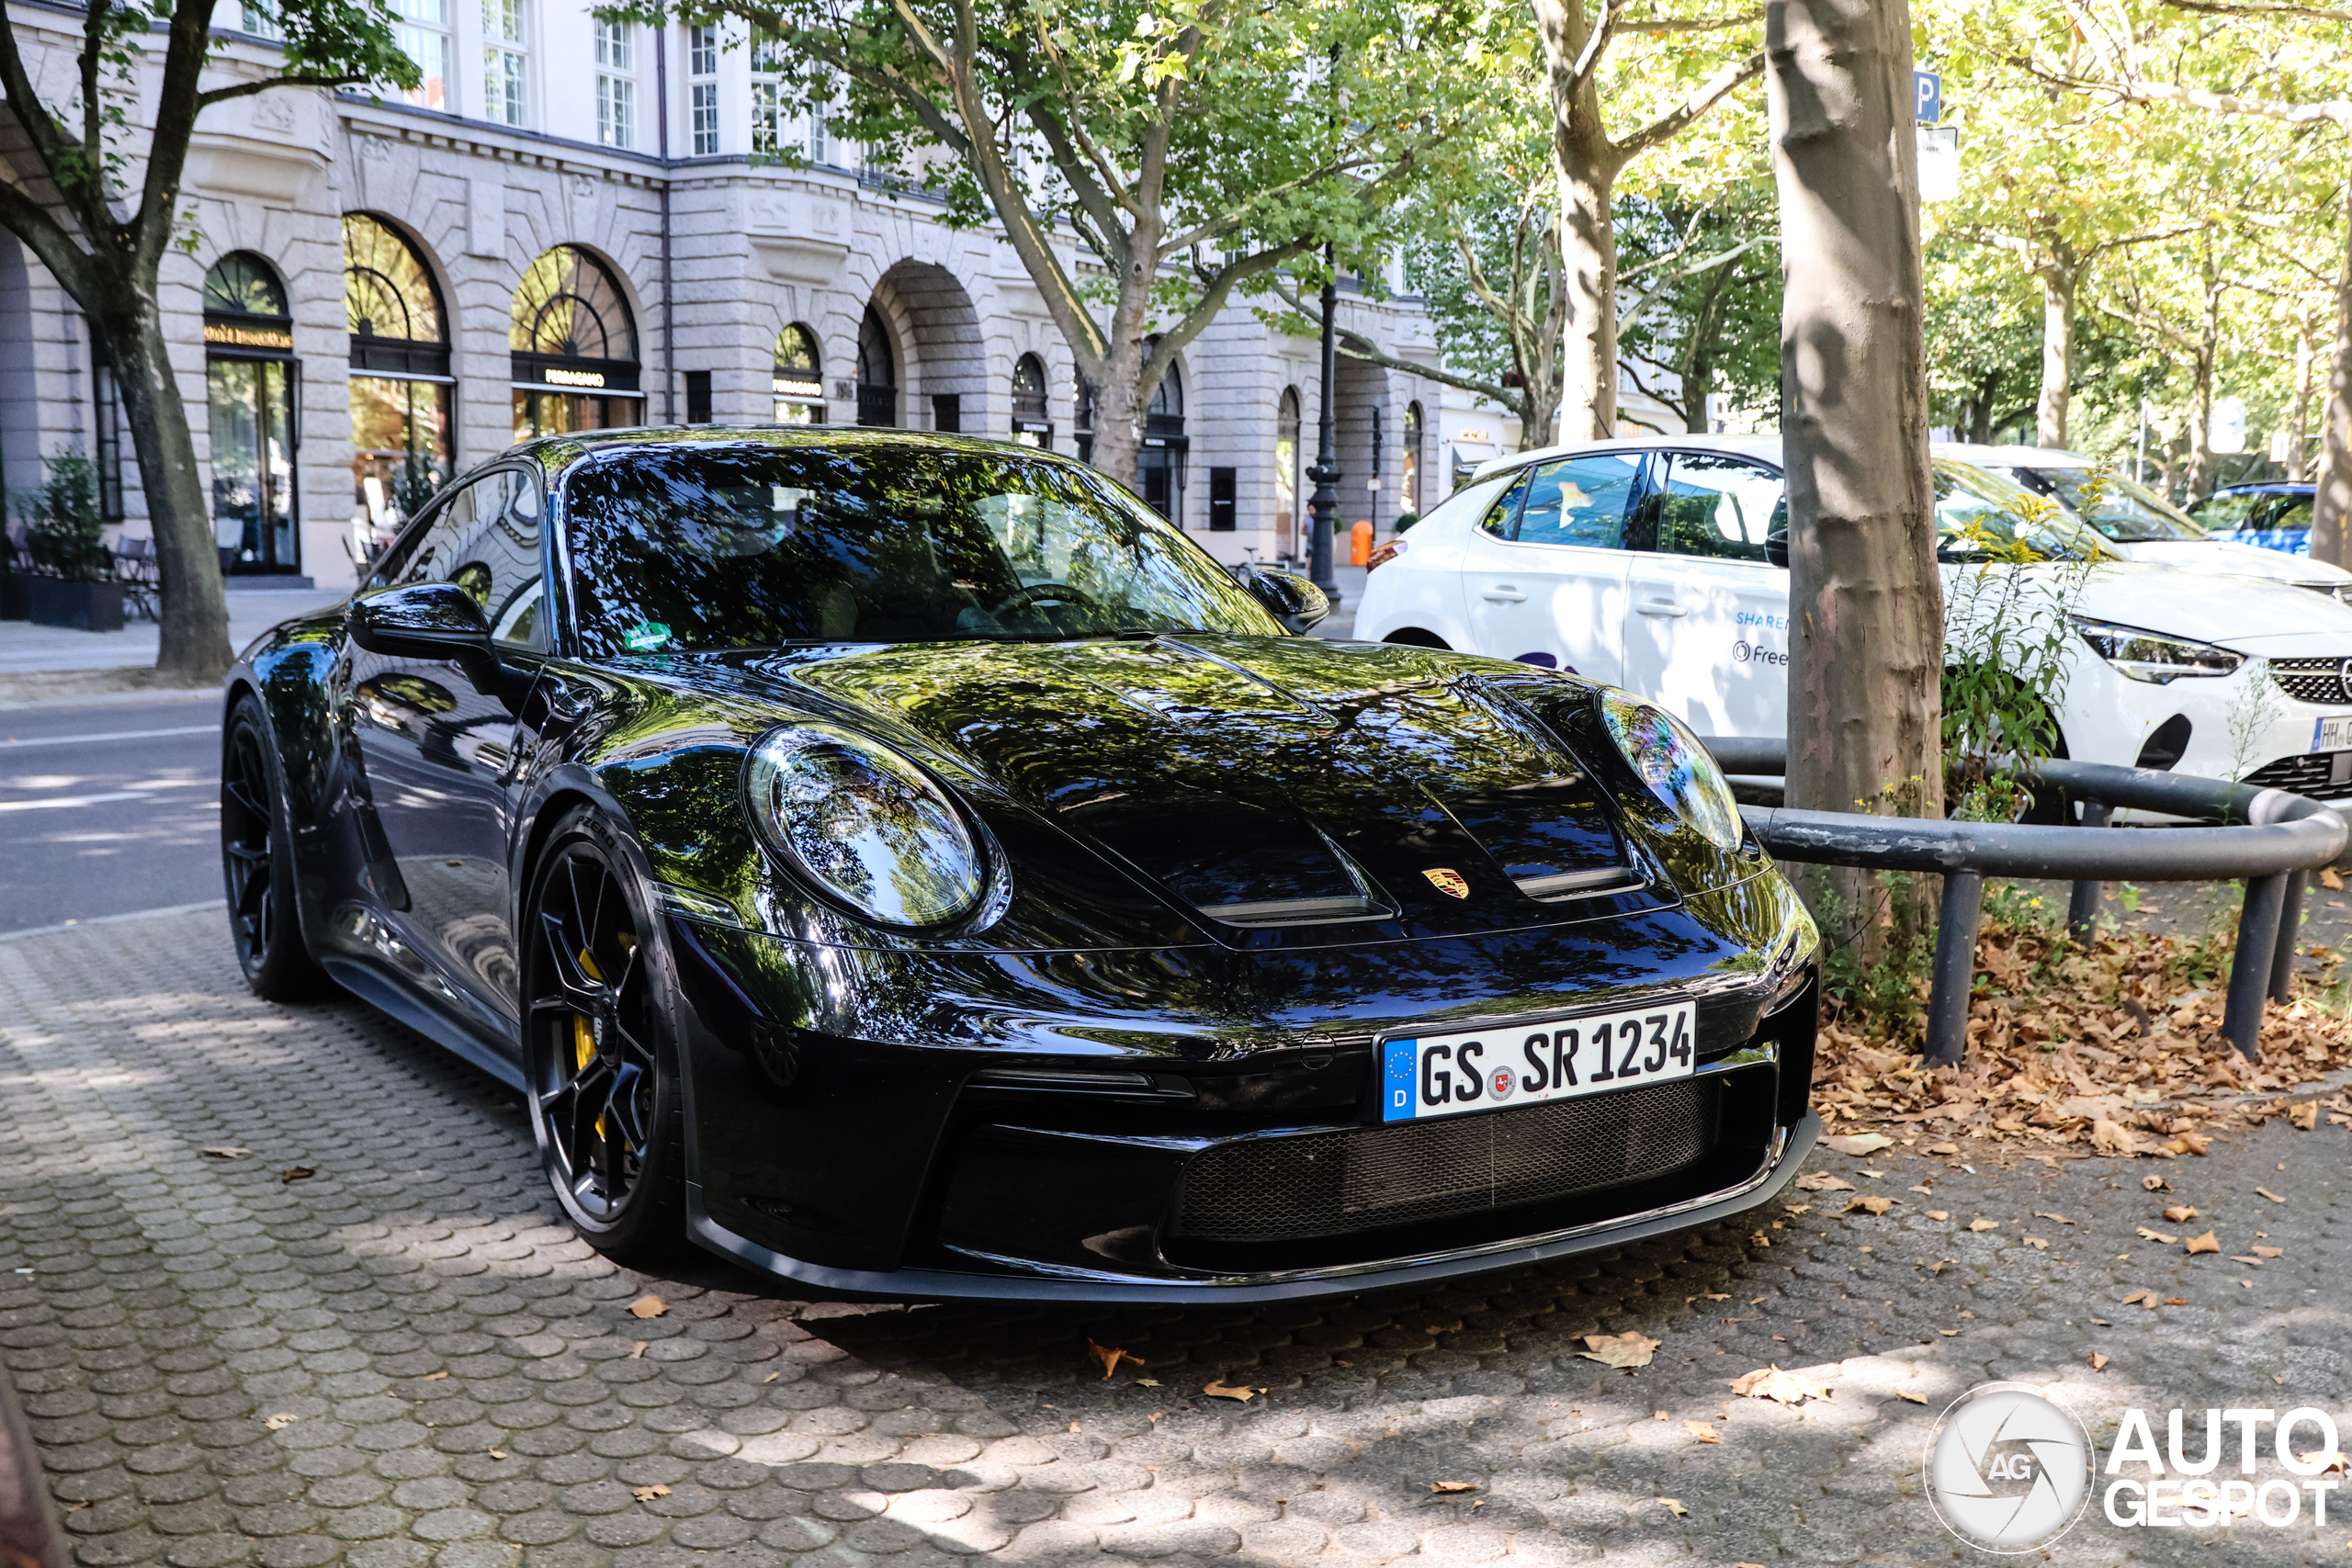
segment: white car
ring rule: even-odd
[[[1789,615],[1784,497],[1778,437],[1683,436],[1579,445],[1498,460],[1377,554],[1354,623],[1358,638],[1453,648],[1581,673],[1654,701],[1703,734],[1775,738],[1786,734]],[[2091,560],[2072,612],[2078,641],[2058,711],[2065,756],[2269,784],[2324,798],[2352,797],[2352,607],[2285,584],[2114,559],[2081,525],[2057,515],[2034,538],[2048,555]],[[1962,571],[2049,569],[1970,566],[1957,529],[2014,508],[2017,487],[1948,459],[1935,465],[1947,594]]]
[[[2155,562],[2200,572],[2270,579],[2330,594],[2352,604],[2352,570],[2250,545],[2211,537],[2204,526],[2147,488],[2086,457],[2068,451],[2028,446],[1939,443],[1931,447],[1931,456],[1963,462],[2011,480],[2061,506],[2098,533],[2110,550],[2129,560]],[[2095,472],[2101,472],[2104,494],[2086,509],[2082,488]]]

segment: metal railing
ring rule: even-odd
[[[1940,874],[1943,879],[1924,1054],[1930,1066],[1962,1060],[1985,875],[2071,881],[2068,927],[2078,941],[2088,937],[2105,881],[2245,881],[2222,1033],[2246,1057],[2258,1060],[2258,1035],[2266,998],[2286,1001],[2306,875],[2344,854],[2347,827],[2331,807],[2301,795],[2159,771],[2052,759],[2018,770],[2026,784],[2054,786],[2084,803],[2085,827],[2052,827],[1889,818],[1749,805],[1742,813],[1759,843],[1782,861]],[[1784,741],[1720,738],[1705,741],[1727,773],[1780,776],[1786,767]],[[2231,824],[2118,831],[2106,826],[2116,808]]]

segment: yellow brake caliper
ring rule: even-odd
[[[575,1012],[572,1029],[576,1072],[583,1072],[593,1060],[595,1053],[594,1036],[591,1020]],[[576,954],[580,966],[589,978],[601,982],[603,977],[589,951],[584,947]],[[605,1119],[601,1113],[595,1124],[595,1132],[600,1138],[605,1134]]]

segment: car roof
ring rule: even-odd
[[[2315,495],[2316,484],[2306,481],[2280,481],[2244,482],[2216,487],[2204,500],[2222,495],[2274,493],[2302,495]]]
[[[1002,457],[1014,456],[1074,466],[1076,459],[1003,440],[862,426],[754,424],[751,425],[637,426],[539,436],[512,446],[499,455],[500,459],[528,458],[553,473],[593,455],[654,446],[761,445],[781,448],[813,446],[839,448],[910,446]]]
[[[2095,459],[2067,450],[2015,444],[1935,443],[1929,447],[1933,456],[1957,459],[1980,466],[2038,468],[2089,469],[2100,466]]]
[[[1513,470],[1528,464],[1566,457],[1613,452],[1645,452],[1664,449],[1708,451],[1758,458],[1780,466],[1782,461],[1782,441],[1778,434],[1685,434],[1627,437],[1570,443],[1505,455],[1479,465],[1473,479],[1483,479]]]

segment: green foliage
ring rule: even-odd
[[[14,510],[26,525],[26,551],[37,571],[74,582],[102,582],[114,579],[113,562],[103,538],[96,464],[80,451],[68,449],[48,458],[43,483],[13,496]]]
[[[422,452],[411,451],[405,457],[400,468],[393,475],[389,500],[392,508],[402,520],[413,518],[434,497],[447,477],[435,459]]]
[[[1720,390],[1725,407],[1755,413],[1777,411],[1780,396],[1781,262],[1778,247],[1776,196],[1768,180],[1746,180],[1705,195],[1669,182],[1651,193],[1621,197],[1615,205],[1624,319],[1620,353],[1635,385],[1684,415],[1686,428],[1703,429],[1704,393]],[[1656,369],[1671,370],[1681,385],[1676,392],[1656,386]]]
[[[1947,635],[1941,718],[1948,814],[1957,819],[2015,820],[2030,801],[2017,765],[2051,757],[2060,738],[2056,717],[2073,666],[2083,651],[2071,615],[2095,562],[2050,558],[2030,542],[2032,534],[2062,514],[2048,498],[2019,492],[2011,502],[2006,527],[1973,518],[1959,531],[1971,562],[1947,580]],[[2102,469],[2085,481],[2086,504],[2095,505],[2106,476]]]

